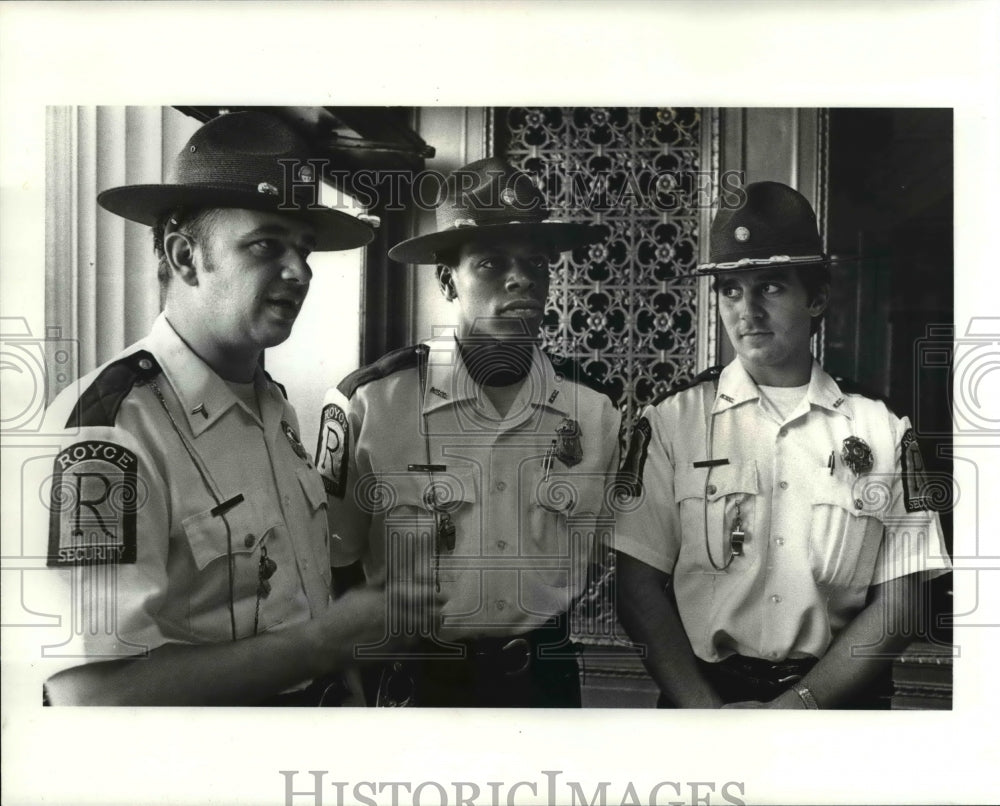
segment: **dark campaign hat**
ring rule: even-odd
[[[497,158],[487,158],[469,164],[448,175],[436,206],[436,221],[437,231],[406,240],[394,246],[388,253],[391,258],[400,262],[419,263],[436,263],[438,253],[475,240],[491,240],[540,243],[555,251],[563,251],[605,239],[608,228],[597,225],[552,220],[542,193],[528,174]]]
[[[698,272],[713,274],[756,269],[768,266],[800,266],[830,262],[830,257],[824,254],[814,211],[803,195],[787,185],[771,181],[750,183],[745,189],[745,203],[737,209],[725,208],[719,210],[711,226],[709,262],[698,266]]]
[[[99,204],[113,214],[153,227],[164,214],[182,208],[239,208],[287,214],[310,222],[316,229],[316,252],[357,248],[372,241],[375,233],[370,225],[345,212],[321,206],[319,202],[320,177],[308,160],[315,157],[301,137],[280,119],[262,112],[249,111],[226,114],[209,121],[194,133],[175,160],[166,184],[122,186],[105,190],[98,195]]]

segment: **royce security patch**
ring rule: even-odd
[[[346,415],[343,409],[335,404],[329,404],[323,407],[317,452],[316,463],[328,494],[338,498],[343,498],[346,486],[349,439],[349,428]]]
[[[651,425],[644,415],[639,420],[634,429],[627,454],[619,475],[619,481],[629,492],[633,497],[642,494],[643,473],[648,451],[648,447],[651,437]]]
[[[912,428],[908,428],[904,433],[901,442],[901,472],[904,491],[904,504],[907,512],[913,512],[931,509],[927,491],[928,481],[918,442]]]
[[[136,521],[140,492],[137,475],[138,459],[132,451],[115,443],[99,440],[88,440],[75,443],[62,450],[55,459],[50,501],[50,524],[47,563],[49,567],[73,566],[97,563],[120,564],[137,563]]]

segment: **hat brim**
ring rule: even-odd
[[[455,248],[474,240],[479,240],[538,243],[556,251],[561,252],[605,240],[609,233],[608,227],[601,225],[551,221],[553,222],[510,223],[461,227],[428,234],[409,239],[394,246],[388,252],[389,258],[402,263],[431,264],[438,262],[437,255],[443,251]]]
[[[798,268],[846,262],[857,260],[859,256],[822,255],[785,258],[784,256],[767,259],[746,259],[729,263],[709,263],[699,264],[696,268],[696,273],[700,275],[710,275],[731,274],[758,270],[772,267],[781,268]]]
[[[266,194],[236,189],[230,186],[200,185],[136,185],[111,188],[100,193],[97,198],[99,204],[110,212],[132,221],[153,227],[164,213],[181,208],[236,208],[278,213],[306,221],[316,230],[316,244],[313,251],[335,251],[353,249],[370,243],[374,238],[374,230],[370,225],[347,213],[327,207],[318,207],[314,209],[279,209],[280,198]]]

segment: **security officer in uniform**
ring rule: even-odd
[[[698,269],[714,276],[722,321],[738,356],[727,367],[711,369],[644,410],[622,470],[638,498],[619,519],[616,535],[621,621],[634,641],[646,647],[646,667],[662,690],[661,703],[681,707],[715,707],[724,703],[741,707],[815,708],[871,706],[871,687],[910,638],[905,627],[918,619],[918,589],[927,578],[945,573],[950,566],[910,421],[896,416],[882,403],[831,377],[811,358],[809,342],[827,305],[830,277],[812,209],[802,194],[778,182],[749,184],[744,207],[719,210],[711,229],[711,262]]]
[[[295,412],[259,363],[264,349],[287,340],[310,285],[309,252],[356,248],[372,240],[372,227],[348,214],[317,206],[317,177],[299,169],[310,155],[299,136],[278,119],[255,111],[222,116],[199,128],[178,156],[170,184],[118,187],[99,194],[99,203],[110,212],[153,227],[166,302],[149,335],[63,393],[46,415],[66,433],[52,476],[46,580],[64,623],[75,626],[65,646],[46,649],[68,667],[46,681],[46,698],[53,704],[313,704],[340,696],[323,678],[351,663],[354,644],[377,640],[384,632],[384,594],[362,589],[332,605],[326,499],[321,480],[301,442]],[[288,165],[298,172],[286,183]]]
[[[433,624],[419,662],[388,664],[378,694],[378,705],[529,707],[580,707],[578,668],[567,630],[567,613],[584,588],[592,547],[609,529],[605,487],[617,471],[620,416],[614,405],[572,362],[547,355],[537,345],[549,287],[550,262],[561,252],[605,238],[603,227],[550,221],[542,195],[529,176],[496,158],[473,162],[447,177],[436,211],[437,231],[399,243],[388,254],[400,262],[436,264],[440,292],[457,308],[458,330],[391,353],[347,377],[325,400],[317,459],[330,495],[334,563],[345,566],[360,559],[370,581],[423,570],[443,598],[442,622]],[[400,558],[418,556],[417,570]]]

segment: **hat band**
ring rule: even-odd
[[[702,264],[698,266],[698,270],[728,270],[752,266],[764,266],[778,264],[814,263],[824,261],[824,256],[819,254],[802,256],[776,255],[766,258],[745,258],[735,261]]]

